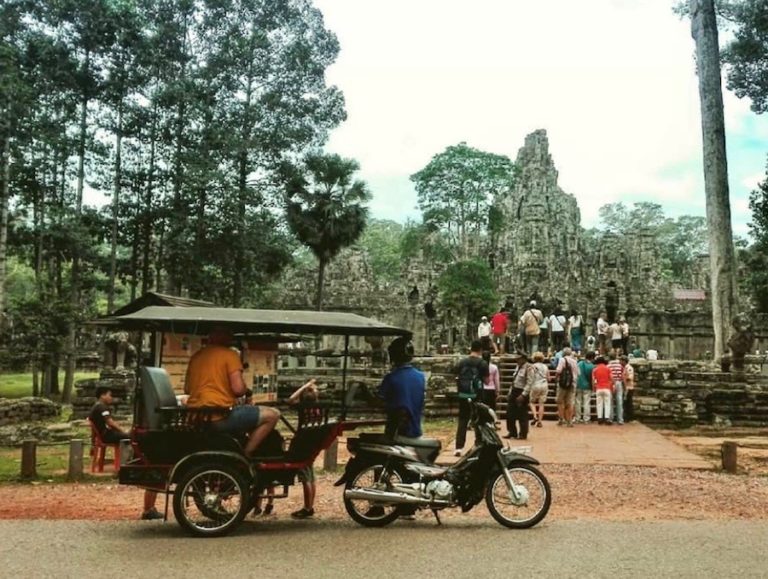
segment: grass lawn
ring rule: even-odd
[[[20,398],[32,395],[32,373],[21,373],[19,374],[0,374],[0,398]],[[79,372],[75,374],[75,382],[84,379],[99,378],[99,373],[89,373]],[[63,387],[64,379],[64,372],[59,372],[59,384]]]

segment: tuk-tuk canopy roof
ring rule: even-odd
[[[129,314],[104,318],[94,323],[114,326],[127,330],[158,331],[184,334],[205,335],[216,326],[225,326],[234,333],[247,335],[268,333],[323,334],[358,336],[411,336],[409,330],[388,325],[372,319],[350,313],[319,311],[242,309],[237,308],[150,306]]]

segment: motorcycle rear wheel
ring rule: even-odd
[[[498,523],[509,528],[523,529],[532,527],[539,523],[547,514],[551,504],[551,491],[549,483],[543,474],[535,468],[526,464],[519,464],[506,468],[510,475],[515,485],[522,488],[520,492],[527,494],[527,500],[520,504],[515,504],[516,500],[509,489],[503,472],[498,472],[489,482],[486,492],[486,502],[489,512]]]
[[[400,515],[399,505],[384,505],[376,504],[370,501],[349,499],[344,497],[343,502],[347,512],[352,519],[359,524],[368,527],[383,527],[395,521]],[[380,464],[363,466],[359,471],[352,476],[345,486],[345,490],[356,488],[379,488],[383,490],[386,486],[387,482],[400,483],[403,479],[401,475],[396,469],[392,469],[386,479],[381,479],[385,467]]]

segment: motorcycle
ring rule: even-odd
[[[353,457],[335,486],[345,485],[343,499],[348,515],[359,524],[370,527],[380,527],[391,523],[401,516],[410,515],[419,509],[431,509],[440,525],[439,511],[448,508],[461,508],[462,513],[469,511],[484,499],[492,518],[505,527],[521,529],[532,527],[544,519],[551,505],[551,488],[545,476],[534,466],[540,464],[537,460],[515,449],[506,448],[495,429],[496,413],[485,404],[472,402],[472,417],[470,423],[475,433],[475,446],[452,466],[443,467],[433,464],[440,451],[440,441],[428,439],[392,438],[382,435],[363,435],[348,440],[348,448]]]

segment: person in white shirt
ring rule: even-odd
[[[605,312],[601,312],[596,323],[597,335],[597,345],[600,355],[605,355],[607,348],[607,336],[609,325],[606,319],[607,315]]]
[[[554,351],[560,351],[563,347],[565,336],[566,318],[562,311],[558,308],[548,317],[548,322],[551,339],[551,345]]]
[[[577,313],[576,310],[572,310],[567,322],[566,332],[571,348],[577,355],[581,353],[583,336],[583,321],[582,316]]]
[[[497,350],[495,345],[491,339],[491,325],[486,316],[482,316],[480,324],[478,326],[477,333],[478,339],[482,342],[483,351],[493,351],[495,355]]]
[[[622,347],[623,343],[622,338],[622,325],[617,321],[609,326],[608,333],[610,335],[611,343],[611,347],[618,352]]]
[[[619,324],[621,329],[622,337],[622,343],[621,347],[624,354],[628,353],[629,342],[630,336],[630,330],[629,325],[624,317],[619,318]]]

